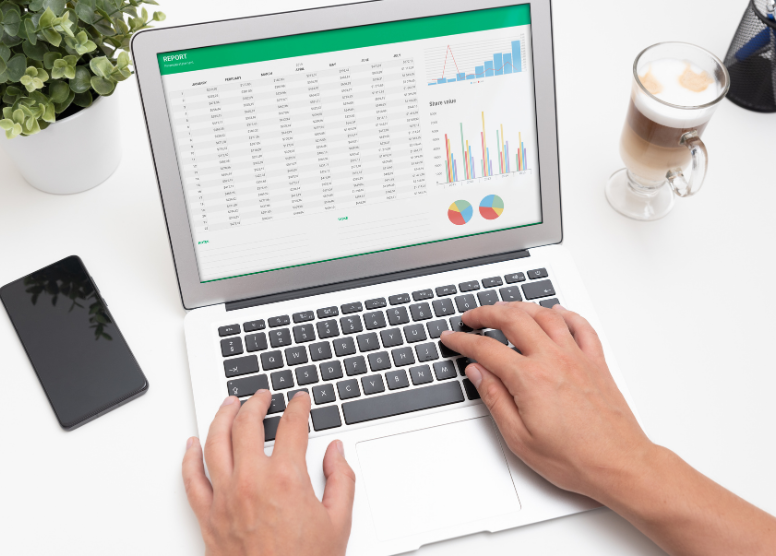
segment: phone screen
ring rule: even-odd
[[[145,392],[149,384],[124,339],[99,292],[79,257],[71,256],[0,288],[0,297],[4,305],[62,427],[69,430],[97,417]]]

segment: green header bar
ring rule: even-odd
[[[245,42],[220,45],[157,55],[161,74],[166,75],[287,58],[418,40],[473,32],[490,30],[530,24],[530,5],[521,5],[377,24]]]

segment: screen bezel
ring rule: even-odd
[[[535,89],[542,223],[530,226],[358,256],[203,283],[200,279],[195,250],[157,55],[161,53],[348,27],[471,11],[471,2],[467,0],[379,0],[369,2],[145,31],[134,35],[131,46],[139,87],[183,305],[187,309],[364,278],[557,243],[562,241],[560,189],[550,0],[484,0],[478,3],[476,10],[508,6],[529,4],[531,12],[531,36]]]

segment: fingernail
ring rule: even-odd
[[[482,374],[480,370],[476,365],[472,364],[466,368],[465,372],[467,376],[471,381],[474,384],[475,388],[478,388],[482,381]]]
[[[560,303],[556,304],[552,307],[553,309],[558,308],[562,310],[566,310],[565,309]]]
[[[309,393],[303,390],[300,390],[293,394],[292,399],[293,399],[299,396],[305,396],[309,397]]]
[[[193,437],[192,437],[187,440],[186,447],[187,450],[190,449],[193,444]]]
[[[449,330],[446,330],[442,332],[440,337],[443,338],[445,337],[453,334],[453,332]]]
[[[344,444],[339,440],[336,441],[337,445],[337,448],[341,455],[344,457],[345,454],[344,449]]]
[[[269,392],[269,390],[265,389],[260,389],[256,391],[254,395],[258,395],[267,392]]]
[[[496,305],[507,305],[508,303],[509,302],[499,301],[494,304]]]
[[[222,406],[222,407],[230,405],[237,401],[237,398],[233,396],[229,396],[223,401]]]

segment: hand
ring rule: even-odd
[[[444,345],[478,362],[467,367],[466,374],[478,390],[511,450],[530,467],[558,487],[602,500],[599,496],[613,487],[612,482],[626,477],[621,472],[628,469],[635,458],[643,457],[653,446],[641,429],[609,372],[597,334],[584,318],[557,305],[551,310],[533,304],[516,302],[485,306],[466,312],[461,319],[472,329],[492,328],[501,330],[522,355],[493,339],[472,334],[446,332],[441,336]]]
[[[210,428],[204,454],[213,484],[206,478],[199,441],[190,438],[183,462],[183,476],[188,500],[198,520],[209,556],[297,555],[314,556],[344,555],[350,531],[355,482],[355,476],[345,459],[341,442],[336,440],[329,444],[322,465],[327,482],[322,502],[316,498],[308,473],[305,458],[308,441],[308,418],[310,410],[310,396],[303,392],[295,394],[280,420],[272,456],[265,456],[263,420],[272,400],[268,390],[260,390],[241,407],[238,398],[228,397],[217,413]]]

